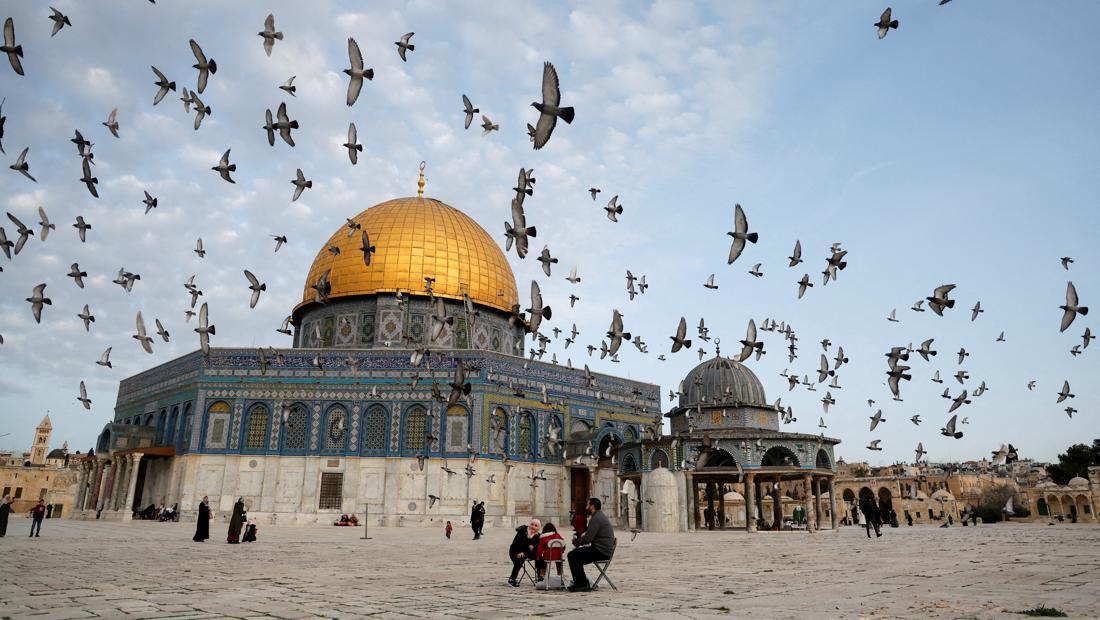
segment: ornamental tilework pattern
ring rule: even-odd
[[[313,415],[311,416],[310,435],[310,450],[316,450],[318,446],[319,432],[321,413],[321,407],[318,403],[313,406]]]

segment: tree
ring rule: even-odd
[[[1066,452],[1058,455],[1058,463],[1048,465],[1046,470],[1056,484],[1065,485],[1074,477],[1078,476],[1088,478],[1087,470],[1089,466],[1100,465],[1100,439],[1094,439],[1091,446],[1084,444],[1075,444],[1067,448]]]

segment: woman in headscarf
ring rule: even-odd
[[[242,527],[242,517],[244,513],[244,507],[243,496],[235,502],[229,525],[227,540],[228,544],[239,544],[239,539]]]
[[[208,496],[204,496],[200,504],[198,517],[197,521],[196,532],[193,538],[194,542],[203,542],[209,538],[209,522],[210,518],[209,500]]]
[[[518,578],[519,572],[527,560],[535,558],[542,525],[540,519],[532,519],[529,524],[517,527],[515,536],[509,548],[509,557],[514,564],[507,584],[513,587],[520,587],[520,582]]]

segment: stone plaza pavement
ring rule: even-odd
[[[467,527],[456,528],[454,540],[445,541],[441,528],[371,528],[372,540],[361,540],[363,528],[261,526],[257,544],[225,545],[223,522],[212,523],[212,541],[192,543],[193,523],[45,521],[42,538],[28,539],[29,520],[14,517],[0,546],[0,618],[311,618],[412,617],[508,618],[533,616],[609,618],[751,617],[756,618],[1022,618],[1010,613],[1042,604],[1059,608],[1076,618],[1100,618],[1100,527],[1088,525],[999,525],[944,529],[928,526],[885,528],[883,538],[869,541],[861,530],[849,526],[834,534],[709,532],[686,534],[641,534],[631,543],[629,532],[619,532],[619,550],[609,572],[620,589],[575,594],[507,588],[506,548],[514,532],[504,528],[487,528],[485,539],[472,541]]]

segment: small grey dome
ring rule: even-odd
[[[67,453],[61,449],[54,448],[56,449],[51,450],[47,456],[47,459],[63,459],[66,457]]]
[[[768,406],[764,389],[759,379],[749,368],[734,360],[722,357],[716,357],[698,365],[685,376],[682,386],[679,404],[682,409],[698,405],[759,406],[764,407]]]

